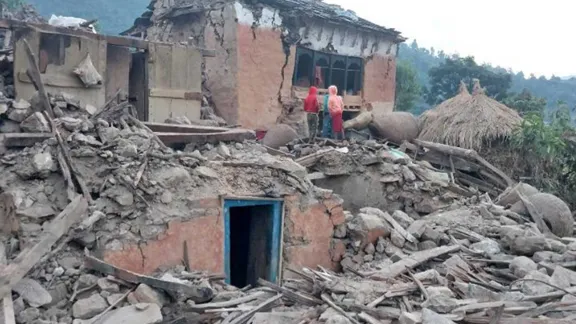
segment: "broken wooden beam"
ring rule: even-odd
[[[315,297],[309,295],[305,295],[302,293],[295,292],[283,287],[281,287],[275,284],[262,279],[258,279],[258,284],[265,287],[272,289],[284,295],[284,297],[297,303],[308,306],[317,306],[323,304],[323,302]]]
[[[499,176],[503,180],[505,181],[507,186],[512,186],[515,182],[503,172],[494,166],[479,155],[475,150],[465,149],[458,147],[451,146],[443,144],[429,142],[416,139],[414,141],[416,144],[429,149],[438,151],[445,154],[460,157],[472,159],[477,162],[485,168]]]
[[[53,137],[53,133],[3,133],[4,141],[4,145],[8,148],[16,148],[29,147]]]
[[[42,81],[41,74],[35,55],[26,39],[23,39],[24,48],[26,52],[29,64],[29,68],[27,69],[27,73],[32,81],[37,91],[40,99],[40,104],[42,105],[42,109],[48,112],[50,117],[54,118],[54,113],[47,94],[46,90]]]
[[[401,274],[406,273],[408,269],[412,269],[430,260],[446,254],[455,252],[459,250],[461,246],[454,245],[449,246],[445,246],[422,251],[416,252],[393,264],[379,271],[365,274],[375,280],[385,280],[392,279]]]
[[[0,324],[16,324],[15,318],[14,307],[11,293],[9,294],[2,299],[2,304],[0,310]],[[7,262],[5,252],[5,245],[0,242],[0,264],[2,267],[6,265]]]
[[[256,138],[254,131],[245,129],[232,129],[225,132],[215,133],[165,133],[161,132],[155,133],[165,145],[170,145],[177,144],[200,143],[204,144],[205,143],[216,144],[220,142],[237,141],[241,142],[245,140],[252,140]]]
[[[187,305],[186,310],[198,313],[202,313],[208,310],[218,309],[222,308],[226,308],[243,304],[248,303],[267,294],[264,292],[256,292],[258,293],[253,293],[246,296],[226,301],[220,302],[215,302],[203,304],[191,305]]]
[[[329,148],[327,149],[321,150],[312,154],[296,159],[295,162],[296,162],[305,167],[309,167],[312,166],[326,154],[330,152],[336,150],[333,148]]]
[[[179,133],[218,133],[230,131],[230,128],[209,126],[193,125],[171,124],[167,123],[147,122],[141,122],[154,132]]]
[[[268,299],[254,308],[248,312],[241,315],[230,322],[230,324],[244,324],[248,322],[256,313],[261,312],[265,312],[273,307],[274,304],[284,296],[282,294],[278,294]]]
[[[136,273],[120,268],[89,255],[86,250],[85,257],[85,264],[87,268],[94,270],[103,274],[111,275],[119,279],[136,284],[145,284],[151,287],[171,292],[182,293],[195,302],[199,303],[206,302],[212,299],[214,295],[212,288],[197,286],[183,284],[178,282],[168,281]]]
[[[11,292],[13,286],[19,282],[34,266],[43,256],[50,252],[51,248],[70,228],[74,223],[78,222],[87,211],[88,205],[86,199],[81,196],[77,196],[59,215],[54,218],[46,228],[39,242],[30,248],[23,250],[10,264],[0,271],[0,298],[3,298]]]

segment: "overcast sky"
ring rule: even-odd
[[[398,30],[406,37],[417,40],[419,45],[429,48],[441,49],[450,54],[473,55],[480,62],[486,62],[530,74],[552,76],[561,76],[576,75],[576,55],[574,43],[576,38],[573,20],[576,7],[576,2],[568,0],[479,0],[475,1],[441,0],[326,0],[326,2],[340,5],[345,8],[354,10],[357,15],[380,25]]]

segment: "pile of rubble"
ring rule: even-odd
[[[90,127],[72,127],[61,121],[59,130],[69,146],[74,168],[89,190],[90,216],[74,228],[53,251],[43,256],[24,279],[13,286],[14,309],[18,323],[206,323],[316,323],[453,323],[548,323],[538,317],[544,315],[560,323],[568,323],[575,315],[576,273],[568,269],[576,267],[576,238],[560,238],[542,231],[527,217],[497,205],[486,195],[471,191],[468,198],[455,194],[429,214],[422,210],[406,213],[406,204],[390,213],[371,207],[361,208],[355,213],[345,212],[346,218],[334,232],[334,260],[342,265],[345,273],[337,274],[326,269],[289,269],[283,287],[260,279],[258,288],[240,289],[224,284],[221,275],[195,272],[185,268],[159,269],[158,275],[151,277],[132,273],[103,262],[83,250],[103,246],[111,250],[139,240],[138,236],[153,239],[164,229],[166,219],[186,219],[192,215],[209,213],[209,209],[190,209],[190,196],[199,199],[222,192],[260,192],[269,197],[280,197],[295,191],[314,192],[304,166],[313,167],[326,174],[335,174],[355,163],[335,163],[333,154],[352,160],[360,158],[358,171],[369,165],[367,156],[388,157],[378,163],[378,168],[391,171],[380,175],[396,179],[391,193],[424,181],[410,176],[429,177],[414,169],[415,162],[405,155],[372,142],[357,143],[346,147],[311,149],[295,146],[293,151],[301,165],[286,157],[269,156],[265,147],[253,142],[211,145],[189,145],[182,153],[165,148],[151,133],[129,118],[116,118],[115,125],[103,119],[95,119]],[[4,241],[9,263],[18,263],[17,253],[41,241],[53,221],[47,221],[60,210],[89,207],[75,197],[69,205],[67,182],[58,172],[59,153],[56,140],[49,140],[21,151],[10,151],[1,158],[0,187],[13,198],[13,206],[3,205],[4,210],[15,210],[18,219],[12,230],[19,234]],[[253,169],[234,170],[239,165],[253,165]],[[362,158],[354,154],[365,150]],[[437,189],[446,187],[442,180]]]
[[[6,95],[0,95],[0,133],[18,133],[22,132],[33,133],[50,133],[51,129],[48,120],[42,112],[44,108],[40,98],[36,95],[28,101],[22,99],[18,100],[9,99]],[[78,100],[72,96],[65,93],[60,93],[54,96],[48,96],[57,122],[62,124],[64,128],[70,131],[81,129],[86,132],[93,129],[93,125],[87,120],[98,111],[95,107]]]
[[[0,221],[3,233],[0,262],[5,264],[0,296],[14,300],[13,309],[18,323],[35,324],[75,323],[260,323],[507,323],[568,323],[576,318],[576,264],[576,240],[572,237],[574,223],[565,204],[544,196],[555,206],[549,209],[536,191],[514,187],[496,200],[478,190],[456,184],[452,176],[386,145],[372,140],[337,143],[325,139],[313,144],[294,142],[277,150],[252,141],[188,144],[181,152],[167,147],[154,132],[132,115],[128,103],[111,104],[98,111],[65,95],[56,95],[43,102],[41,98],[7,103],[4,118],[27,132],[50,133],[50,138],[23,149],[9,149],[0,158]],[[340,274],[324,268],[285,268],[283,286],[260,279],[257,287],[236,288],[224,283],[222,274],[195,272],[184,253],[181,267],[165,269],[145,256],[145,245],[166,234],[168,223],[187,221],[206,215],[220,215],[218,197],[232,193],[236,196],[278,198],[300,194],[299,207],[326,198],[327,191],[314,186],[331,187],[336,179],[356,192],[364,180],[362,196],[373,190],[377,193],[363,200],[343,190],[344,201],[351,199],[350,211],[327,223],[335,227],[329,248],[331,261],[342,266]],[[104,261],[107,253],[125,252],[131,247],[143,269],[157,270],[153,276],[132,272]],[[49,105],[52,113],[42,111]]]
[[[365,206],[376,207],[391,213],[397,210],[403,211],[414,217],[431,213],[451,205],[463,196],[469,197],[475,195],[479,191],[469,188],[459,186],[452,182],[449,173],[439,171],[427,162],[414,160],[405,153],[373,140],[359,141],[352,140],[346,143],[321,143],[312,144],[294,143],[289,146],[291,154],[298,157],[296,161],[307,168],[310,173],[308,177],[319,187],[331,189],[345,200],[344,206],[348,209],[355,211]]]
[[[448,209],[431,214],[416,220],[401,211],[390,214],[374,208],[362,208],[358,214],[347,213],[346,221],[335,235],[334,244],[347,247],[342,262],[345,274],[339,274],[323,269],[289,269],[292,279],[286,279],[282,288],[260,279],[261,288],[252,289],[227,302],[214,302],[195,305],[192,309],[197,315],[218,313],[225,323],[245,323],[250,319],[255,323],[414,323],[437,324],[460,322],[465,323],[570,323],[576,318],[576,273],[569,269],[576,267],[576,238],[555,238],[542,234],[535,224],[523,217],[494,204],[487,195],[464,200]]]

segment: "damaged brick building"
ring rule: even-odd
[[[216,57],[204,61],[205,74],[204,87],[211,92],[211,100],[219,114],[232,124],[239,124],[251,129],[265,129],[276,122],[284,104],[294,97],[301,97],[307,86],[315,85],[322,89],[331,84],[337,84],[348,106],[372,105],[375,110],[389,111],[393,107],[395,92],[395,61],[399,43],[405,40],[397,30],[382,27],[360,18],[352,12],[319,1],[301,0],[222,1],[190,0],[172,1],[166,0],[153,0],[148,11],[135,21],[134,26],[123,34],[158,41],[180,43],[184,42],[201,48],[216,49]]]

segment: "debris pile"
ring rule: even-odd
[[[452,182],[448,173],[437,170],[427,162],[414,160],[406,154],[374,140],[360,141],[353,141],[343,144],[319,139],[315,144],[294,143],[283,149],[298,157],[295,161],[308,168],[309,173],[308,177],[319,187],[333,190],[344,199],[344,207],[355,212],[365,206],[376,207],[389,212],[401,210],[416,218],[433,212],[437,210],[451,205],[456,200],[464,196],[473,196],[477,191],[459,186]]]
[[[0,100],[0,118],[1,122],[0,129],[0,133],[18,133],[22,132],[33,133],[50,133],[51,131],[49,123],[46,117],[42,112],[44,109],[43,103],[37,92],[30,101],[9,99],[8,96],[1,95]],[[88,119],[97,112],[97,108],[80,100],[66,93],[59,93],[53,96],[49,95],[50,104],[56,118],[55,122],[62,125],[66,130],[70,131],[81,130],[85,132],[91,131],[94,127]]]
[[[121,250],[128,245],[154,240],[166,230],[166,224],[219,212],[210,206],[203,206],[203,200],[229,193],[241,196],[281,197],[299,192],[306,199],[315,199],[315,187],[305,178],[306,170],[288,158],[272,157],[261,144],[247,143],[189,145],[184,152],[167,148],[158,137],[125,111],[126,105],[120,103],[92,116],[83,113],[77,118],[67,116],[53,119],[58,131],[57,136],[20,150],[9,149],[0,160],[0,188],[3,193],[1,218],[6,232],[5,246],[7,263],[23,266],[18,260],[28,253],[28,248],[44,247],[46,254],[37,254],[11,281],[18,323],[80,323],[91,318],[92,322],[115,323],[126,317],[146,323],[155,323],[164,318],[171,318],[186,310],[186,305],[202,302],[224,300],[226,294],[212,298],[219,288],[209,283],[222,275],[214,277],[179,271],[152,277],[139,276],[121,269],[109,270],[111,266],[82,253],[83,249],[112,251]],[[159,299],[166,303],[162,313],[152,298],[165,292],[178,295]],[[86,270],[115,277],[96,277]],[[66,151],[59,144],[58,137],[64,139]],[[60,243],[50,253],[50,248],[61,237]],[[75,195],[77,185],[84,197]],[[182,283],[183,279],[195,279],[193,283]],[[233,288],[220,284],[225,292]],[[189,295],[180,295],[183,289],[190,291]],[[157,293],[149,287],[160,289]],[[90,216],[81,219],[86,212]],[[69,157],[71,164],[64,162]],[[80,223],[68,230],[76,222]]]
[[[47,22],[37,11],[33,5],[27,4],[22,4],[15,10],[10,10],[4,4],[2,7],[2,19],[9,19],[21,21],[31,23],[45,23]]]
[[[569,323],[575,319],[576,271],[570,270],[576,267],[576,240],[570,237],[560,238],[542,234],[536,225],[526,218],[493,203],[486,194],[463,200],[452,207],[415,220],[400,210],[390,214],[374,208],[363,208],[356,214],[347,213],[347,221],[336,235],[333,244],[347,247],[342,260],[344,274],[337,274],[325,269],[288,269],[292,279],[286,279],[282,288],[260,279],[261,288],[254,289],[226,303],[197,304],[193,309],[196,313],[219,314],[225,323],[244,323],[252,317],[253,323],[296,323],[317,321],[331,323],[422,323],[427,324],[450,323]]]

